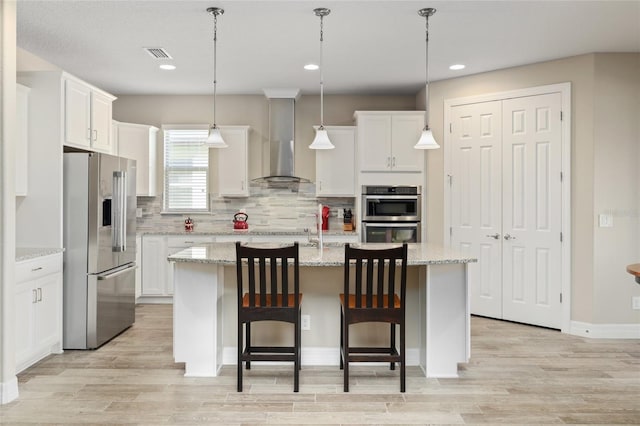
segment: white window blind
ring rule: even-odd
[[[208,211],[208,190],[209,152],[208,148],[204,143],[207,137],[208,129],[181,129],[163,128],[164,134],[164,211],[173,212]]]

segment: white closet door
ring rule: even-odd
[[[452,158],[451,217],[452,233],[451,238],[452,246],[478,259],[478,263],[468,264],[468,276],[471,312],[475,314],[497,318],[502,318],[502,238],[501,172],[502,122],[501,101],[479,103],[452,107],[452,139],[453,145]]]
[[[503,295],[503,319],[555,328],[561,328],[561,244],[560,240],[561,224],[561,94],[551,94],[503,100]]]

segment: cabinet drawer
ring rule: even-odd
[[[61,253],[27,260],[16,263],[15,278],[16,282],[21,282],[36,279],[46,275],[62,271]]]
[[[204,236],[172,236],[167,238],[167,246],[170,248],[185,248],[197,245],[206,243],[210,243],[214,241],[214,237]]]

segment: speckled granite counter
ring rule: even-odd
[[[252,228],[248,230],[234,230],[230,228],[201,231],[187,232],[173,229],[165,230],[149,229],[151,230],[138,230],[138,234],[143,235],[191,236],[228,236],[232,235],[245,236],[296,236],[307,237],[307,231],[303,229],[278,229],[272,230],[268,229]],[[356,232],[336,230],[323,231],[325,236],[357,236]],[[312,234],[314,237],[316,234]]]
[[[16,262],[18,262],[36,258],[63,252],[65,250],[62,248],[16,248],[16,252],[15,254],[16,258]]]
[[[236,310],[235,257],[234,243],[212,243],[194,246],[167,257],[173,264],[174,360],[185,364],[185,376],[205,377],[217,375],[222,365],[235,363]],[[408,301],[407,319],[410,324],[407,334],[412,346],[407,348],[407,364],[421,366],[427,377],[458,377],[458,363],[468,363],[470,351],[470,319],[467,274],[467,265],[475,259],[437,245],[413,244],[409,248]],[[312,314],[315,327],[303,332],[302,364],[307,365],[333,365],[337,363],[339,346],[338,294],[342,291],[344,252],[342,245],[328,244],[321,253],[316,246],[300,246],[300,264],[301,290],[304,294],[302,314]],[[269,324],[267,329],[253,333],[258,339],[263,333],[278,339],[280,330]],[[367,338],[375,338],[376,333],[369,333]],[[388,331],[376,337],[388,337]],[[382,246],[368,244],[364,247],[378,247]]]
[[[177,262],[210,263],[226,265],[235,265],[235,243],[210,243],[191,247],[169,256],[167,260]],[[419,244],[409,244],[408,253],[408,262],[410,266],[420,265],[455,264],[476,262],[477,259],[466,256],[461,253],[433,244],[423,243]],[[299,262],[301,266],[340,266],[344,264],[344,249],[342,244],[326,244],[321,253],[318,247],[301,245]],[[356,244],[352,246],[377,248],[394,246],[391,244]],[[278,246],[271,243],[252,243],[251,245],[257,247],[271,247]]]

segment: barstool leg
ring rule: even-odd
[[[396,326],[393,322],[390,325],[390,354],[393,354],[395,350],[396,346]],[[390,365],[390,370],[395,370],[395,362],[391,362]]]
[[[246,325],[246,345],[245,347],[248,355],[250,356],[251,354],[251,322],[247,322]],[[250,360],[248,360],[244,363],[246,363],[246,369],[250,371],[251,365]]]
[[[340,361],[340,369],[342,370],[344,367],[343,361],[344,347],[344,319],[342,307],[340,309],[340,351],[339,355]]]
[[[238,321],[237,346],[237,391],[241,393],[243,389],[242,376],[242,368],[243,368],[242,364],[243,342],[243,331],[242,329],[243,325],[241,321]]]

